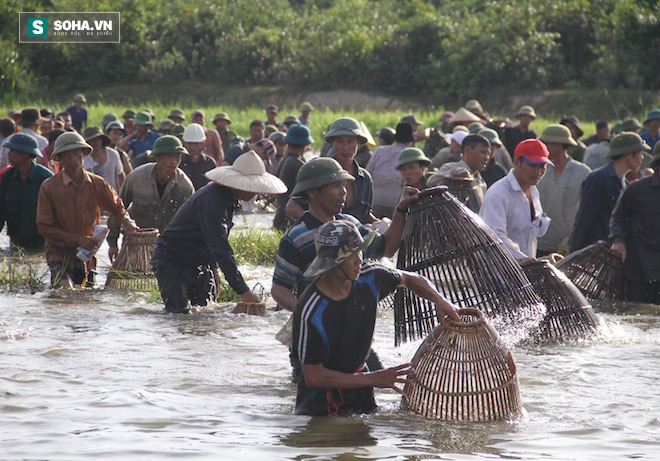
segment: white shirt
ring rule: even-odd
[[[530,204],[526,194],[521,188],[512,169],[506,176],[495,183],[487,190],[479,214],[485,222],[503,242],[507,248],[516,259],[536,258],[537,238],[546,232],[550,222],[550,218],[544,216],[537,188],[532,185],[530,192],[534,209],[534,220],[531,219],[531,213]]]
[[[106,162],[103,164],[97,163],[95,159],[90,155],[85,156],[83,162],[83,168],[88,171],[103,177],[110,186],[118,193],[119,189],[117,182],[117,176],[123,173],[123,168],[121,160],[117,151],[109,147],[105,147],[106,151]]]
[[[393,209],[397,204],[404,186],[403,178],[400,171],[396,169],[399,154],[406,146],[401,143],[396,143],[392,145],[379,146],[373,153],[366,167],[367,171],[371,174],[373,182],[373,205],[388,207]]]

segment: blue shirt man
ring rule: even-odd
[[[37,231],[36,219],[38,198],[41,184],[53,175],[51,171],[41,165],[35,163],[34,159],[42,156],[36,140],[30,136],[23,133],[17,133],[3,145],[9,149],[9,160],[12,166],[3,174],[0,180],[0,229],[7,223],[7,230],[12,246],[30,250],[44,250],[44,239]]]

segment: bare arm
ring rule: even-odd
[[[284,286],[277,283],[273,283],[271,289],[271,294],[273,298],[279,305],[288,310],[292,312],[294,311],[297,302],[297,298],[293,295],[292,291]]]
[[[406,376],[413,371],[410,362],[393,367],[373,372],[361,373],[363,372],[351,373],[345,373],[329,369],[320,364],[302,364],[302,369],[305,379],[306,385],[311,388],[352,389],[369,387],[390,388],[402,394],[402,390],[395,385],[398,383],[407,383]]]
[[[288,199],[285,209],[285,213],[291,220],[295,222],[301,217],[305,210],[292,198]]]
[[[461,321],[456,311],[457,306],[453,305],[440,294],[435,286],[424,276],[411,272],[402,271],[402,277],[400,286],[404,286],[417,295],[435,303],[437,315],[441,325],[444,325],[447,316],[456,321]]]
[[[392,221],[388,229],[382,234],[386,242],[386,246],[384,256],[388,257],[392,257],[400,247],[402,233],[405,225],[407,214],[400,211],[395,211]],[[401,200],[397,206],[397,210],[403,210],[407,211],[411,203],[419,199],[418,198],[419,190],[413,187],[406,186],[403,190]]]

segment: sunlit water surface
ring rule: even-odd
[[[100,289],[78,292],[48,290],[34,295],[0,293],[0,459],[98,460],[109,459],[263,460],[290,459],[306,460],[539,459],[565,460],[660,459],[660,346],[660,307],[596,306],[605,326],[597,339],[586,343],[537,348],[512,348],[519,375],[525,415],[514,422],[486,423],[439,422],[400,410],[400,395],[390,390],[376,390],[380,411],[370,416],[343,418],[312,418],[293,415],[296,389],[291,380],[287,349],[273,337],[289,317],[285,311],[276,311],[270,299],[268,317],[231,314],[232,305],[215,305],[189,315],[164,314],[161,305],[148,302],[148,296]],[[410,361],[420,341],[394,348],[392,310],[380,310],[374,345],[386,366]],[[241,269],[250,286],[260,282],[269,290],[272,268],[245,267]],[[100,253],[100,286],[104,281],[108,264],[103,246]],[[3,234],[0,243],[6,249],[7,241]]]

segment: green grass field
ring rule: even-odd
[[[250,122],[255,119],[265,120],[265,113],[263,109],[255,106],[248,106],[240,107],[223,105],[199,106],[176,105],[150,102],[145,102],[140,104],[127,105],[107,104],[92,104],[87,107],[89,115],[89,125],[100,125],[103,116],[108,113],[113,113],[119,116],[128,108],[137,111],[148,108],[152,110],[156,117],[156,126],[167,117],[171,110],[176,107],[183,109],[187,117],[184,124],[189,123],[191,111],[202,108],[205,112],[208,128],[213,128],[211,121],[217,112],[227,112],[232,120],[230,128],[242,136],[248,136]],[[319,149],[323,142],[323,134],[332,121],[339,117],[349,116],[364,122],[373,135],[383,127],[388,126],[394,128],[401,117],[409,112],[401,111],[378,111],[372,110],[352,111],[330,110],[318,110],[313,112],[310,127],[315,142],[313,147]],[[424,127],[437,127],[444,108],[437,108],[433,110],[423,110],[416,112],[416,116],[425,123]],[[550,124],[559,122],[559,118],[537,118],[532,124],[532,128],[538,133],[542,132],[543,128]],[[280,106],[278,120],[282,120],[288,115],[300,115],[296,107],[284,107]],[[595,121],[581,120],[581,127],[585,133],[585,137],[595,132]],[[0,105],[0,112],[5,114],[14,107],[5,105]],[[491,114],[495,117],[508,117],[513,118],[515,114]],[[64,107],[44,105],[58,111],[65,109]]]

